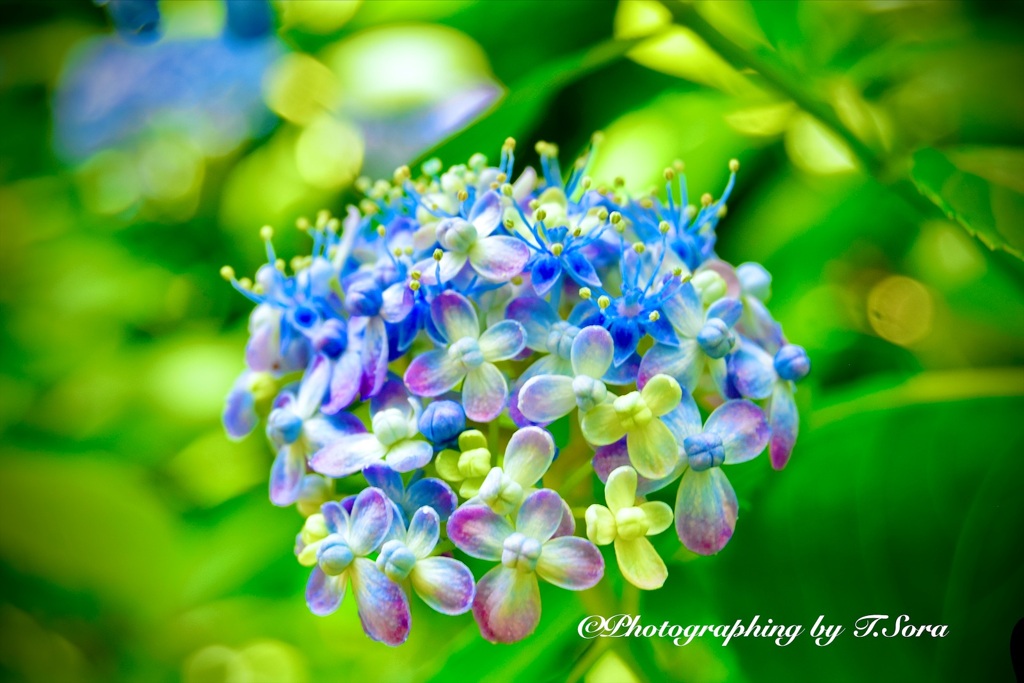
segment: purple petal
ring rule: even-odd
[[[364,477],[369,485],[382,490],[391,500],[400,501],[404,496],[405,490],[401,476],[393,469],[382,463],[376,463],[365,467],[362,471]]]
[[[724,297],[714,302],[709,308],[706,314],[706,319],[717,318],[721,320],[731,327],[740,319],[743,311],[743,305],[739,299],[730,297]]]
[[[473,607],[473,613],[484,639],[492,642],[511,643],[519,641],[533,633],[539,623],[541,608],[539,589],[536,573],[522,572],[499,565],[483,576],[477,586]]]
[[[389,409],[396,409],[403,413],[407,418],[412,418],[414,411],[413,406],[410,402],[410,394],[403,381],[396,376],[392,374],[381,388],[380,392],[370,400],[370,413],[374,414]]]
[[[626,440],[622,439],[612,444],[599,447],[596,451],[592,463],[595,472],[602,483],[606,483],[611,472],[622,466],[631,466]],[[666,477],[654,481],[638,474],[637,495],[642,496],[654,491],[660,490],[676,479],[686,467],[685,459],[680,458],[676,468]]]
[[[563,511],[562,500],[555,491],[548,489],[541,489],[530,494],[523,502],[518,513],[516,524],[516,531],[542,542],[550,540],[561,523]]]
[[[382,296],[382,306],[379,313],[385,321],[392,323],[399,323],[405,320],[412,311],[415,303],[413,292],[405,281],[400,281],[385,289]]]
[[[474,244],[469,253],[469,261],[472,268],[484,278],[494,282],[506,282],[515,276],[521,273],[530,257],[530,249],[525,243],[517,238],[509,236],[490,236],[479,240]]]
[[[364,556],[375,550],[381,545],[391,523],[392,515],[392,510],[390,502],[381,490],[372,487],[363,490],[356,498],[350,519],[350,527],[347,539],[349,545],[353,553],[358,556]]]
[[[328,401],[321,408],[322,413],[333,414],[349,406],[355,399],[359,391],[362,365],[361,364],[359,348],[349,347],[336,361],[331,377]]]
[[[323,514],[328,531],[332,533],[338,533],[346,536],[348,532],[350,518],[348,513],[341,503],[334,501],[325,502],[321,507],[321,514]]]
[[[474,578],[469,569],[462,563],[452,558],[444,557],[430,557],[417,561],[410,576],[412,587],[420,597],[434,610],[444,614],[453,615],[465,613],[471,608],[475,595]]]
[[[360,387],[361,394],[364,398],[372,396],[379,392],[387,377],[388,355],[388,340],[384,321],[378,317],[368,318],[364,334],[361,352],[362,372]]]
[[[597,379],[602,378],[612,365],[614,353],[614,344],[610,333],[601,326],[589,326],[582,329],[574,339],[571,349],[571,364],[575,375],[584,375]]]
[[[583,538],[572,536],[551,539],[544,544],[536,569],[538,575],[543,579],[555,585],[568,590],[584,590],[592,587],[598,583],[604,574],[604,562],[600,552],[593,543]]]
[[[718,407],[709,417],[705,425],[705,431],[718,434],[722,438],[725,451],[725,464],[734,464],[747,461],[757,456],[767,445],[771,435],[767,420],[762,410],[750,401],[742,400],[731,400]]]
[[[466,371],[462,364],[448,355],[447,350],[440,349],[429,351],[414,358],[405,373],[404,380],[412,393],[421,396],[438,396],[454,388],[465,375]]]
[[[328,576],[317,565],[311,572],[306,589],[306,602],[311,612],[318,616],[326,616],[337,610],[344,597],[348,580],[348,572],[344,572],[338,576]]]
[[[247,343],[245,351],[246,364],[251,370],[266,372],[276,371],[280,353],[280,314],[265,304],[254,309],[251,319],[250,327],[251,335]]]
[[[427,465],[433,457],[433,448],[430,443],[422,440],[408,439],[393,445],[387,452],[384,459],[387,465],[398,472],[409,472]]]
[[[463,387],[462,397],[467,418],[479,422],[488,422],[498,417],[505,406],[508,396],[508,388],[505,378],[494,364],[486,362],[467,374]]]
[[[357,557],[351,568],[351,578],[359,615],[362,626],[367,635],[374,640],[393,646],[403,644],[408,636],[411,624],[411,617],[407,598],[400,586],[389,579],[379,570],[374,562],[363,557]]]
[[[557,375],[541,375],[531,379],[524,384],[519,393],[517,405],[521,414],[532,422],[539,424],[549,423],[571,412],[577,406],[572,377]]]
[[[641,361],[636,385],[641,388],[653,377],[659,374],[664,374],[674,378],[685,389],[691,393],[696,387],[704,366],[704,356],[697,342],[689,339],[681,340],[679,347],[672,347],[660,344],[656,344],[646,353]]]
[[[605,374],[602,379],[606,384],[613,385],[626,385],[636,383],[638,379],[639,369],[641,362],[641,358],[639,354],[635,353],[619,365],[613,364]]]
[[[676,294],[664,302],[662,309],[675,329],[683,336],[692,339],[696,337],[703,325],[705,319],[703,305],[699,295],[691,282],[685,282]]]
[[[417,558],[421,559],[430,555],[439,540],[440,519],[433,508],[425,506],[418,509],[412,516],[406,536],[403,540],[405,545]]]
[[[726,358],[729,378],[740,395],[746,398],[763,399],[771,395],[777,378],[772,357],[759,348],[753,343],[748,341],[741,346]]]
[[[449,343],[453,343],[465,337],[476,339],[480,337],[479,321],[474,307],[464,296],[452,291],[446,291],[438,295],[431,304],[431,316],[435,326],[445,334]]]
[[[428,506],[433,509],[442,521],[447,521],[457,505],[457,498],[450,486],[442,480],[434,478],[421,479],[411,486],[406,493],[406,505],[408,509],[417,509],[423,506]]]
[[[775,388],[769,406],[769,418],[771,433],[771,438],[769,450],[772,467],[777,470],[783,469],[788,462],[794,446],[798,431],[799,423],[799,416],[794,400],[791,387],[789,383],[780,382]]]
[[[483,505],[463,505],[451,515],[446,529],[450,540],[462,551],[475,558],[496,561],[501,559],[504,541],[513,531],[511,524],[504,518],[499,516],[488,507]]]
[[[704,555],[712,555],[720,551],[727,543],[733,534],[738,514],[738,505],[734,491],[726,476],[718,466],[699,472],[689,469],[685,472],[676,500],[675,510],[677,534],[685,546],[693,552]]]
[[[570,536],[574,535],[576,527],[575,520],[572,510],[563,498],[562,504],[563,508],[561,522],[551,538],[556,538],[564,536]]]
[[[310,460],[310,465],[313,470],[325,475],[338,478],[347,476],[360,471],[367,466],[381,461],[385,454],[385,449],[374,435],[365,433],[346,436],[323,448],[316,452]]]
[[[313,360],[305,373],[300,386],[295,407],[295,412],[304,419],[312,416],[319,408],[326,393],[331,376],[332,364],[324,354],[318,354]]]
[[[250,373],[245,371],[235,384],[227,397],[222,416],[223,423],[230,438],[234,440],[242,439],[252,432],[258,422],[258,418],[255,411],[255,400],[252,392],[249,387]]]
[[[507,306],[506,317],[520,323],[526,331],[526,345],[535,351],[548,352],[547,341],[551,327],[560,320],[558,316],[549,304],[542,299],[534,297],[522,297],[514,300]]]
[[[301,481],[306,472],[306,461],[301,449],[297,444],[285,444],[279,450],[272,466],[270,478],[270,499],[273,504],[279,506],[288,506],[296,501],[299,493]]]
[[[526,335],[523,326],[515,320],[504,320],[488,328],[481,336],[479,340],[480,350],[487,361],[494,362],[511,358],[515,356],[524,348]]]

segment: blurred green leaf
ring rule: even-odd
[[[949,156],[933,148],[926,148],[914,153],[912,176],[914,182],[921,193],[990,249],[1000,249],[1024,260],[1024,195],[1016,189],[960,168]]]

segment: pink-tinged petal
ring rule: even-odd
[[[433,550],[439,539],[440,520],[438,514],[433,508],[425,506],[420,508],[413,514],[404,542],[407,548],[419,559],[426,558]]]
[[[508,397],[508,389],[506,381],[502,373],[491,363],[486,362],[467,373],[462,394],[465,412],[468,419],[479,422],[488,422],[498,417],[504,408]]]
[[[325,502],[321,507],[321,514],[323,514],[327,528],[330,533],[338,533],[347,536],[350,522],[350,518],[348,513],[341,503],[334,501]]]
[[[336,611],[344,598],[348,581],[348,572],[344,572],[338,576],[328,576],[317,565],[312,571],[306,586],[306,602],[311,612],[318,616],[326,616]]]
[[[390,502],[381,490],[371,487],[364,490],[356,497],[350,518],[350,527],[347,539],[349,545],[353,553],[358,556],[364,556],[380,547],[387,533],[392,520],[392,508]]]
[[[479,238],[483,238],[491,234],[499,226],[503,211],[503,203],[500,195],[495,191],[489,191],[475,201],[468,219],[473,225],[477,232]]]
[[[681,387],[692,393],[697,385],[705,363],[705,355],[695,340],[683,339],[677,348],[657,343],[644,355],[638,371],[637,386],[642,389],[650,379],[660,374],[667,375],[677,380]]]
[[[520,297],[510,303],[506,311],[506,317],[520,323],[526,331],[526,345],[535,351],[548,352],[547,341],[551,327],[557,323],[560,319],[548,302],[536,297]]]
[[[691,282],[686,282],[679,289],[675,296],[671,297],[663,304],[662,309],[675,329],[684,337],[692,339],[696,337],[703,325],[705,316],[701,297]]]
[[[754,343],[747,341],[726,358],[728,372],[733,385],[743,398],[761,399],[768,398],[771,394],[777,379],[773,364],[773,358],[762,350]]]
[[[571,364],[575,375],[584,375],[597,379],[601,379],[612,365],[614,354],[614,343],[610,333],[601,326],[587,326],[579,332],[573,342],[571,349]]]
[[[509,359],[517,355],[525,346],[525,331],[520,323],[512,320],[504,320],[492,326],[483,333],[479,340],[480,350],[486,361],[493,362]]]
[[[411,625],[411,618],[407,596],[401,587],[389,579],[379,570],[374,562],[362,557],[357,557],[351,568],[351,579],[360,619],[365,633],[374,640],[393,646],[403,644],[408,636]]]
[[[384,458],[386,464],[397,472],[409,472],[425,466],[429,463],[433,455],[433,447],[427,441],[410,439],[401,441],[389,448]]]
[[[681,458],[679,445],[669,429],[658,418],[643,427],[627,434],[627,445],[631,463],[638,473],[650,479],[659,479],[671,474]]]
[[[438,396],[454,388],[465,376],[466,371],[462,363],[450,356],[446,350],[438,349],[422,354],[413,359],[405,373],[404,380],[410,391],[418,396]]]
[[[727,287],[726,294],[731,297],[739,297],[741,293],[741,283],[735,269],[728,263],[719,259],[709,259],[702,264],[698,271],[712,271],[721,275],[726,282]]]
[[[601,554],[594,544],[583,538],[571,536],[556,538],[544,543],[536,569],[537,574],[546,581],[567,590],[584,590],[592,587],[598,583],[604,574],[604,562]]]
[[[361,370],[360,354],[358,347],[354,349],[350,348],[337,359],[332,373],[328,400],[320,409],[327,414],[333,414],[349,406],[355,399],[358,394],[360,386]]]
[[[700,472],[689,469],[684,473],[676,501],[675,510],[677,534],[684,545],[693,552],[704,555],[714,555],[727,544],[733,533],[738,515],[738,505],[734,490],[720,467],[714,467]]]
[[[333,416],[319,416],[305,420],[303,424],[302,433],[309,443],[310,450],[318,450],[328,444],[332,443],[345,436],[365,432],[365,428],[359,423],[357,418],[347,413],[341,413]],[[350,422],[356,422],[355,427]]]
[[[510,439],[506,448],[503,469],[510,478],[525,488],[533,487],[548,470],[554,458],[555,446],[553,439],[547,431],[538,427],[525,427],[515,432]]]
[[[306,472],[306,460],[298,443],[283,445],[279,450],[272,466],[270,478],[270,499],[273,504],[279,506],[289,506],[296,501],[299,493],[301,481]]]
[[[475,595],[474,579],[472,573],[463,563],[449,557],[430,557],[417,561],[410,575],[411,584],[416,593],[434,610],[444,614],[455,615],[467,612],[472,606]]]
[[[519,411],[529,420],[534,423],[543,424],[549,423],[571,412],[577,406],[572,377],[553,375],[540,375],[532,378],[525,383],[519,393],[518,404]]]
[[[625,431],[611,401],[609,401],[595,407],[583,415],[581,419],[581,430],[584,437],[590,444],[597,446],[607,445],[616,442],[625,435]]]
[[[310,460],[310,466],[314,471],[336,478],[344,477],[360,471],[366,466],[379,462],[384,457],[386,450],[374,435],[365,433],[346,436],[323,448],[316,452]]]
[[[771,432],[771,438],[769,450],[772,467],[777,470],[783,469],[789,461],[797,436],[799,425],[799,415],[794,400],[791,385],[787,382],[781,382],[775,387],[769,407],[769,420]]]
[[[378,317],[368,318],[365,328],[361,350],[362,372],[360,387],[361,394],[364,398],[372,396],[379,392],[387,377],[388,356],[389,352],[387,334],[384,321]]]
[[[464,505],[453,513],[449,520],[446,530],[449,538],[460,550],[475,558],[496,561],[501,559],[504,541],[513,531],[512,525],[504,518],[499,516],[485,505]]]
[[[386,288],[383,293],[380,314],[385,321],[392,323],[400,323],[410,314],[415,304],[415,300],[413,292],[406,281],[400,281]]]
[[[250,337],[245,350],[246,365],[254,371],[267,372],[275,372],[279,370],[278,366],[280,351],[280,324],[281,316],[280,312],[267,304],[262,304],[254,309],[250,319]]]
[[[663,421],[673,434],[680,445],[686,438],[702,432],[702,419],[698,408],[690,392],[684,391],[678,406],[661,417]]]
[[[409,392],[403,381],[392,374],[390,378],[386,381],[379,392],[370,400],[370,409],[371,415],[390,409],[395,409],[401,412],[407,419],[412,418],[415,412],[415,407],[418,403],[411,403]]]
[[[536,574],[531,572],[522,572],[499,565],[483,576],[477,586],[473,607],[473,613],[483,637],[491,642],[510,643],[520,641],[533,633],[539,622],[541,610],[539,587]]]
[[[717,434],[722,438],[726,464],[734,464],[748,461],[760,454],[767,444],[771,436],[771,431],[764,413],[757,405],[745,400],[731,400],[718,407],[709,417],[705,425],[705,431]]]
[[[441,293],[433,301],[430,308],[432,321],[437,328],[444,333],[448,341],[452,343],[466,337],[478,339],[480,335],[479,322],[475,308],[471,302],[460,294],[450,290]]]
[[[667,567],[650,542],[646,537],[640,537],[635,539],[627,540],[620,538],[615,538],[614,545],[617,562],[623,577],[630,583],[644,590],[655,590],[663,586],[668,574]]]
[[[595,472],[602,483],[606,483],[610,473],[619,467],[626,466],[631,466],[625,438],[611,444],[597,448],[592,462]],[[638,475],[637,480],[637,496],[643,496],[654,491],[660,490],[679,477],[686,466],[686,459],[680,458],[678,464],[669,475],[663,478],[654,480]]]
[[[524,242],[515,237],[507,236],[491,236],[480,239],[474,244],[469,252],[469,262],[471,266],[482,278],[495,282],[506,282],[515,276],[521,273],[530,257],[530,249]]]
[[[542,542],[549,541],[561,524],[563,512],[562,498],[554,491],[549,489],[540,489],[527,496],[520,508],[516,521],[516,531]]]
[[[332,370],[332,363],[324,354],[318,354],[313,360],[304,375],[300,386],[295,407],[295,413],[304,419],[311,417],[318,410],[325,395],[331,378]]]
[[[624,466],[616,469],[610,473],[606,482],[605,493],[606,505],[611,512],[616,513],[621,509],[635,506],[638,484],[638,475],[635,469],[629,466]]]
[[[552,537],[555,538],[574,535],[576,527],[575,520],[572,510],[563,498],[562,503],[562,517],[560,522]]]

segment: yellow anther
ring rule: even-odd
[[[487,164],[487,159],[485,155],[481,153],[474,153],[470,158],[468,164],[469,167],[475,170],[478,170]]]
[[[515,286],[519,286],[523,284],[523,279],[520,275],[516,275],[511,278],[510,282]]]
[[[554,256],[560,256],[564,250],[564,246],[560,243],[555,243],[551,245],[551,251]]]
[[[588,287],[584,287],[579,289],[579,295],[582,300],[587,300],[591,299],[592,295],[592,290]]]
[[[602,207],[599,210],[597,214],[598,219],[602,222],[608,220],[609,216],[608,210]]]
[[[670,167],[665,169],[663,173],[665,180],[672,181],[675,177],[675,173],[674,169]]]
[[[235,278],[235,271],[231,266],[225,265],[220,270],[220,274],[223,279],[230,281]]]
[[[666,221],[661,221],[659,224],[659,232],[662,234],[667,234],[671,228],[671,224]]]
[[[547,216],[545,209],[538,209],[535,214],[535,219],[539,221],[544,221]]]
[[[421,286],[421,284],[418,280],[414,280],[409,283],[409,286],[410,290],[414,291],[414,292],[419,290]]]
[[[514,193],[514,190],[511,184],[506,183],[501,186],[500,190],[503,195],[507,197],[512,197]]]
[[[515,222],[512,218],[508,218],[504,220],[503,224],[506,229],[512,230],[515,226]]]
[[[304,217],[301,217],[296,220],[296,228],[301,231],[307,231],[311,227],[308,218]]]
[[[422,276],[422,273],[418,270],[412,270],[410,273],[410,278],[413,280],[420,280]]]
[[[646,248],[644,244],[640,242],[637,242],[632,245],[633,250],[638,254],[642,254],[645,252]]]
[[[316,224],[317,228],[324,228],[327,222],[330,218],[330,213],[325,209],[318,212],[316,220]]]
[[[675,277],[682,277],[683,273],[683,269],[681,267],[677,267],[673,269],[672,274]]]
[[[260,295],[264,294],[264,290],[262,286],[258,282],[254,284],[253,283],[252,289],[253,293]]]
[[[286,268],[286,263],[283,258],[277,258],[274,265],[277,270],[283,273]]]
[[[540,205],[539,203],[535,198],[528,203],[528,205],[531,210],[536,210]]]
[[[719,218],[723,218],[726,216],[727,212],[727,205],[722,204],[719,208],[717,212],[717,217]]]
[[[573,233],[572,233],[574,237],[580,237],[582,234],[582,228],[578,227],[574,228]]]
[[[684,214],[687,219],[692,219],[696,215],[697,211],[696,207],[692,204],[688,204],[684,210]]]
[[[592,186],[593,182],[591,177],[585,176],[581,181],[581,186],[584,190],[588,190]]]
[[[399,167],[394,171],[393,178],[394,183],[400,184],[411,177],[411,172],[408,166],[404,165]]]
[[[672,166],[676,173],[680,174],[685,171],[685,165],[683,161],[676,159],[678,160],[674,160]]]
[[[433,255],[433,259],[438,262],[442,259],[443,255],[444,252],[439,248],[438,248],[434,250]]]
[[[369,177],[361,176],[355,181],[354,185],[356,189],[360,192],[365,194],[371,189],[372,185],[372,181]]]
[[[500,184],[502,184],[506,182],[508,178],[507,173],[506,175],[503,171],[496,176],[496,181]]]
[[[491,190],[497,190],[501,187],[500,183],[496,182],[492,182],[489,186]]]
[[[736,173],[740,167],[740,162],[736,159],[731,159],[729,162],[729,168],[732,173]]]
[[[659,311],[655,310],[650,313],[648,317],[649,321],[653,322],[657,322],[660,318],[660,314]]]
[[[515,150],[516,145],[516,140],[511,137],[507,137],[503,144],[503,149],[510,152]]]
[[[712,195],[709,193],[704,193],[701,197],[701,202],[702,206],[707,207],[712,203],[713,199]]]
[[[460,189],[457,193],[457,197],[458,201],[463,202],[468,199],[468,192],[464,189]]]
[[[622,220],[621,214],[617,211],[613,211],[609,216],[610,222],[616,225]]]
[[[376,229],[377,234],[381,237],[385,237],[386,235],[386,230],[385,226],[381,225],[378,225]]]
[[[336,233],[341,229],[341,224],[338,218],[331,218],[328,222],[326,227],[328,231],[332,233]]]
[[[404,253],[411,256],[414,252],[414,248],[411,246],[406,246],[404,249]]]
[[[397,257],[398,257],[402,256],[403,250],[402,252],[402,248],[398,247],[397,247],[393,249],[393,255]]]
[[[242,277],[238,282],[240,287],[247,290],[251,290],[253,285],[252,280],[247,277]]]
[[[260,236],[262,240],[267,241],[272,239],[273,235],[273,228],[268,225],[264,225],[260,230]]]
[[[651,209],[653,206],[653,202],[650,197],[643,197],[639,202],[642,208],[647,209]]]
[[[598,298],[598,304],[601,309],[607,309],[610,305],[611,302],[608,296],[603,295]]]
[[[621,176],[614,178],[613,183],[614,187],[621,188],[625,186],[625,179]]]

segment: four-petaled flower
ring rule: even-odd
[[[588,540],[573,536],[553,537],[562,519],[563,502],[556,492],[542,488],[528,496],[519,509],[515,525],[485,505],[463,505],[451,516],[447,529],[449,537],[458,548],[472,557],[501,563],[480,578],[473,604],[473,613],[482,634],[488,641],[508,643],[519,641],[532,633],[539,623],[541,608],[538,578],[568,590],[584,590],[595,585],[604,575],[604,561],[598,549]]]
[[[405,372],[405,382],[413,393],[422,396],[438,396],[454,388],[463,380],[462,401],[467,418],[486,423],[496,418],[504,408],[508,395],[508,386],[504,376],[494,363],[514,357],[525,346],[525,331],[517,321],[507,320],[497,323],[481,335],[477,315],[473,305],[463,296],[451,290],[440,294],[431,304],[431,314],[434,324],[443,334],[448,343],[447,348],[430,351],[415,358]]]
[[[636,503],[638,475],[632,467],[624,466],[612,471],[607,480],[605,491],[607,507],[596,504],[591,505],[586,512],[587,536],[595,545],[607,545],[613,542],[618,565],[625,579],[641,589],[650,590],[660,588],[667,577],[667,568],[647,537],[661,533],[672,524],[673,514],[668,504],[658,501]]]
[[[770,431],[766,418],[759,407],[747,400],[729,400],[712,412],[702,427],[700,414],[692,397],[686,392],[677,407],[663,418],[680,445],[687,463],[678,492],[675,506],[676,528],[679,538],[689,550],[704,555],[716,554],[725,546],[733,534],[738,514],[738,504],[733,488],[720,466],[745,462],[754,458],[763,450],[769,441]]]
[[[614,345],[610,333],[601,326],[589,326],[578,332],[572,342],[570,357],[573,376],[550,374],[534,376],[524,384],[519,394],[519,409],[526,418],[537,423],[548,423],[570,413],[574,408],[578,408],[581,417],[608,399],[609,394],[602,378],[612,364]]]
[[[337,501],[323,504],[322,513],[328,535],[318,542],[316,550],[316,564],[310,576],[306,590],[306,600],[311,611],[318,616],[325,616],[337,610],[346,594],[347,586],[351,584],[364,631],[370,638],[394,646],[402,644],[408,636],[411,623],[408,600],[402,588],[385,574],[368,555],[380,548],[392,523],[392,506],[380,490],[372,487],[361,491],[355,502],[350,516]]]
[[[682,396],[681,388],[676,380],[666,375],[656,375],[641,389],[597,405],[582,416],[581,427],[583,436],[592,445],[601,446],[613,443],[625,436],[630,459],[633,466],[643,476],[653,479],[664,477],[671,472],[678,459],[678,445],[676,439],[660,418],[676,408]]]

